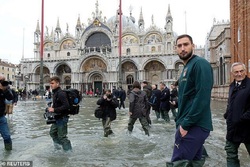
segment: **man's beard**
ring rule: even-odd
[[[193,50],[190,51],[192,52],[190,52],[184,56],[183,56],[180,54],[179,53],[179,57],[181,60],[185,60],[183,61],[190,59],[188,58],[192,57],[193,53]]]

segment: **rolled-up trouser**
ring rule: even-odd
[[[191,161],[196,160],[201,160],[202,156],[203,145],[207,137],[209,136],[210,132],[210,131],[197,126],[193,127],[191,127],[186,135],[186,136],[183,137],[181,136],[179,128],[177,128],[175,136],[175,141],[173,153],[171,161],[174,162],[174,161],[183,160],[187,160]]]

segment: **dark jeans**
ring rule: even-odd
[[[188,161],[196,160],[200,160],[202,157],[203,145],[210,132],[210,131],[205,130],[200,127],[196,126],[197,127],[191,127],[188,132],[186,136],[183,137],[181,136],[179,128],[176,131],[175,137],[175,141],[173,153],[171,162],[182,160],[190,160]]]
[[[5,116],[1,116],[0,119],[0,132],[2,137],[4,141],[4,143],[12,143],[11,137],[10,136],[10,132],[8,127],[7,120]]]
[[[241,143],[237,143],[231,142],[227,140],[226,142],[225,149],[225,150],[227,154],[227,167],[240,167],[240,162],[238,156],[238,149]],[[250,155],[250,143],[244,143],[249,155]]]
[[[125,105],[123,100],[120,100],[119,105],[119,110],[122,106],[125,110]]]
[[[54,143],[62,145],[62,146],[65,151],[72,150],[71,142],[70,141],[67,137],[67,133],[68,133],[67,129],[67,125],[69,117],[68,116],[64,116],[66,117],[61,118],[56,121],[56,123],[52,124],[50,130],[50,135],[52,138],[54,142]]]

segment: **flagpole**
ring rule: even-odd
[[[40,43],[40,94],[43,98],[44,93],[44,89],[43,76],[43,53],[44,49],[43,51],[44,35],[44,0],[42,0],[42,7],[41,11],[42,9],[41,16],[41,28]]]
[[[119,84],[118,82],[119,86],[122,86],[122,72],[121,68],[122,68],[121,62],[122,46],[122,0],[120,0],[119,7]]]

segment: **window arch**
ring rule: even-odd
[[[151,52],[155,52],[156,50],[155,46],[152,46],[151,48]]]
[[[127,48],[126,53],[126,55],[130,55],[130,48]]]
[[[134,81],[134,77],[132,75],[128,75],[126,81],[127,79],[127,84],[130,85],[132,85]]]
[[[67,52],[67,56],[70,56],[70,52]]]

